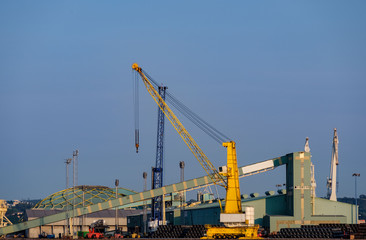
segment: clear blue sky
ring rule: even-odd
[[[156,129],[157,108],[144,88],[140,84],[141,120],[141,151],[137,156],[134,147],[134,137],[132,91],[133,87],[131,64],[136,61],[156,80],[167,85],[170,92],[209,122],[237,142],[239,166],[303,150],[305,138],[309,137],[316,176],[318,197],[326,194],[326,178],[329,174],[333,128],[338,128],[340,142],[339,149],[339,196],[354,196],[354,179],[350,176],[355,172],[361,173],[360,182],[366,177],[364,140],[366,135],[366,24],[366,1],[113,1],[0,1],[0,158],[1,164],[0,199],[12,199],[43,198],[65,187],[65,159],[71,157],[73,149],[79,149],[79,184],[114,186],[114,179],[119,178],[121,186],[139,191],[143,188],[142,172],[149,172],[155,161]],[[179,180],[179,161],[186,161],[186,179],[202,176],[204,172],[172,127],[166,124],[165,183],[173,183]],[[260,192],[276,189],[274,185],[285,182],[285,171],[283,167],[271,172],[241,179],[242,193]],[[216,167],[225,164],[225,149],[192,126],[186,119],[181,119]],[[366,193],[366,185],[359,183],[359,193]]]

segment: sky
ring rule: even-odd
[[[66,188],[65,159],[70,158],[74,150],[79,149],[78,185],[99,185],[113,187],[115,179],[119,179],[121,187],[139,191],[143,190],[143,172],[147,172],[149,181],[151,177],[151,167],[155,165],[157,114],[157,106],[140,83],[140,152],[136,154],[134,144],[133,74],[131,66],[135,61],[158,82],[168,86],[168,91],[204,119],[234,140],[237,145],[238,165],[242,166],[303,150],[306,136],[309,140],[317,185],[316,194],[321,197],[326,196],[326,179],[330,171],[333,129],[337,127],[339,138],[339,182],[338,197],[355,196],[353,173],[360,173],[359,183],[366,177],[364,146],[366,114],[366,28],[365,1],[137,1],[0,1],[0,164],[1,168],[0,199],[39,199]],[[164,184],[178,183],[180,176],[179,161],[185,161],[185,180],[206,175],[204,171],[168,121],[165,129]],[[285,168],[279,167],[272,171],[240,179],[242,193],[258,192],[262,196],[266,190],[276,190],[276,184],[285,183]],[[177,115],[216,168],[226,163],[226,149],[203,133],[186,119]],[[358,194],[366,194],[366,185],[358,184]]]

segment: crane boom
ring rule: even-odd
[[[182,138],[192,152],[213,182],[216,184],[227,188],[227,181],[216,169],[211,162],[207,157],[182,124],[170,108],[162,98],[146,76],[143,71],[141,67],[139,67],[137,63],[132,64],[132,69],[138,72],[141,77],[146,88],[154,100],[164,113],[173,126]]]

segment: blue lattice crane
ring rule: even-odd
[[[164,107],[163,103],[161,103],[160,108],[158,105],[158,114],[157,135],[156,154],[156,158],[155,167],[152,167],[152,189],[155,189],[163,187],[163,170],[164,148],[164,126],[165,116],[163,111]],[[151,220],[148,226],[152,229],[156,229],[159,224],[163,219],[163,201],[162,196],[157,196],[152,198],[152,202],[151,209],[152,209]],[[139,140],[139,98],[138,94],[139,88],[137,79],[135,79],[134,92],[135,118],[135,142],[136,152],[137,154],[140,145]],[[158,93],[165,102],[166,89],[168,88],[165,86],[159,86],[155,85],[158,89]]]
[[[152,187],[154,189],[163,187],[163,170],[164,148],[164,126],[165,116],[161,108],[164,108],[163,104],[161,104],[161,107],[158,107],[158,114],[157,137],[156,160],[155,168],[152,169],[153,178]],[[151,216],[153,221],[155,221],[159,226],[159,221],[161,221],[163,217],[162,216],[162,211],[163,205],[162,196],[158,196],[152,199],[152,212]],[[161,98],[165,100],[165,94],[167,87],[163,86],[159,86],[158,91]]]

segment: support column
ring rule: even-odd
[[[298,152],[294,153],[288,154],[288,163],[286,166],[286,184],[288,207],[288,214],[294,216],[296,224],[305,224],[305,220],[310,220],[310,216],[312,215],[311,196],[311,168],[310,153],[304,152]]]

